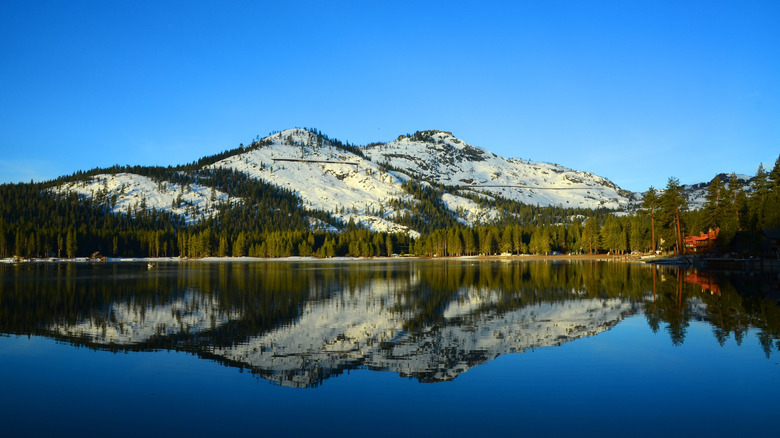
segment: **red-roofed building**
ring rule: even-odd
[[[686,252],[691,253],[711,252],[713,248],[719,232],[719,228],[711,229],[706,233],[702,232],[697,236],[686,236],[684,239]]]

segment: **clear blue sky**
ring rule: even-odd
[[[463,140],[501,155],[556,163],[604,176],[626,189],[638,191],[664,186],[671,175],[686,183],[707,181],[720,171],[754,174],[760,162],[770,170],[780,152],[780,1],[667,1],[352,2],[54,1],[3,0],[0,11],[0,183],[50,179],[79,170],[121,164],[164,165],[184,163],[249,142],[254,136],[292,127],[316,127],[331,137],[357,144],[393,140],[400,134],[429,129],[449,130]]]

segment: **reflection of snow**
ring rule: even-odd
[[[396,299],[405,288],[415,284],[404,281],[375,280],[352,292],[347,291],[325,300],[310,301],[305,304],[301,315],[295,323],[250,339],[245,343],[229,348],[215,349],[212,353],[261,371],[269,378],[282,384],[301,387],[316,384],[319,376],[342,368],[352,363],[359,363],[372,354],[384,343],[392,342],[397,333],[401,331],[405,321],[404,316],[391,310],[397,303]]]
[[[391,284],[374,283],[347,297],[343,294],[324,301],[309,302],[300,318],[293,324],[251,339],[247,343],[213,352],[218,355],[246,365],[258,371],[266,377],[284,385],[297,386],[316,385],[320,378],[337,372],[345,367],[358,366],[389,370],[427,380],[448,380],[478,364],[506,353],[557,345],[578,338],[594,335],[610,328],[624,317],[635,312],[634,304],[620,300],[575,300],[529,306],[499,314],[490,307],[501,299],[498,291],[471,288],[454,298],[444,314],[446,321],[444,326],[428,326],[420,333],[410,334],[403,329],[410,316],[390,311],[399,302]]]
[[[89,339],[96,343],[127,345],[138,344],[148,341],[154,337],[179,334],[195,334],[223,325],[228,321],[240,317],[239,311],[226,314],[221,312],[214,296],[189,292],[183,297],[177,299],[172,303],[142,307],[132,301],[112,304],[108,311],[99,321],[97,315],[89,320],[72,325],[54,324],[48,329],[63,335]]]
[[[97,344],[132,345],[176,336],[176,345],[186,344],[195,349],[208,349],[204,353],[253,370],[279,384],[300,387],[310,386],[345,369],[363,366],[375,369],[389,370],[425,381],[449,380],[477,365],[506,353],[557,345],[606,330],[637,309],[632,303],[618,299],[578,299],[503,309],[506,297],[502,292],[484,287],[465,287],[454,293],[442,313],[440,323],[429,322],[407,298],[409,292],[420,289],[419,277],[413,274],[403,278],[375,277],[326,298],[309,300],[303,303],[298,319],[258,335],[251,332],[245,342],[236,345],[206,346],[192,342],[199,334],[243,317],[240,311],[222,312],[214,295],[190,292],[170,303],[144,306],[132,301],[112,304],[108,311],[74,325],[56,324],[49,329],[64,336],[86,338]],[[406,330],[411,324],[419,327],[412,332]]]
[[[481,314],[460,314],[455,320],[448,320],[444,327],[430,327],[421,335],[413,337],[407,336],[393,344],[391,348],[367,360],[366,365],[392,370],[404,375],[411,375],[432,381],[449,380],[476,365],[510,352],[519,352],[544,347],[557,346],[569,341],[603,332],[636,311],[635,306],[627,301],[616,299],[605,300],[594,299],[537,304],[501,314],[491,311]]]

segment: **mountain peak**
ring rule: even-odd
[[[271,134],[263,139],[272,142],[291,144],[295,144],[301,142],[306,142],[311,139],[316,137],[316,134],[309,130],[302,128],[290,128]]]
[[[459,141],[450,131],[432,130],[425,130],[421,131],[417,131],[413,134],[404,134],[399,136],[396,140],[397,142],[405,140],[410,141],[428,143],[434,143],[446,139],[454,139]]]

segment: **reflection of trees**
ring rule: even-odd
[[[645,315],[651,329],[656,333],[662,322],[667,324],[667,330],[674,345],[679,345],[684,342],[686,330],[692,318],[707,320],[713,327],[713,337],[723,346],[732,333],[737,344],[741,345],[749,328],[753,327],[759,329],[758,338],[768,357],[773,347],[780,351],[780,344],[772,346],[780,336],[780,310],[775,301],[767,299],[773,289],[777,290],[770,279],[764,278],[760,275],[750,275],[740,276],[671,269],[656,269],[651,273],[652,300],[645,304]],[[692,272],[698,275],[692,277]]]
[[[483,304],[474,314],[493,312],[504,313],[524,306],[546,302],[561,302],[572,299],[609,298],[625,298],[639,302],[647,289],[642,282],[644,267],[619,264],[591,263],[554,263],[478,262],[445,261],[436,263],[434,268],[420,270],[421,281],[418,287],[402,289],[402,297],[394,311],[408,313],[410,317],[405,329],[415,331],[431,326],[447,324],[442,314],[453,301],[460,300],[470,292],[479,293],[489,293],[497,295]]]
[[[660,327],[661,319],[657,298],[657,291],[658,275],[656,267],[654,265],[651,272],[652,284],[652,300],[645,304],[645,314],[649,326],[654,333],[657,333]]]
[[[645,306],[645,314],[649,325],[653,332],[657,332],[662,322],[666,323],[666,330],[669,334],[671,340],[674,345],[682,345],[685,339],[687,329],[693,314],[690,291],[685,285],[684,279],[685,271],[677,269],[667,269],[659,271],[655,267],[651,273],[652,298]]]
[[[737,343],[742,344],[746,331],[751,327],[758,329],[758,340],[768,358],[773,349],[780,352],[780,309],[778,298],[778,292],[780,288],[780,282],[770,274],[764,275],[755,274],[751,275],[717,275],[716,279],[721,289],[721,296],[705,294],[703,299],[709,308],[716,309],[710,321],[713,325],[716,336],[728,337],[732,332]]]
[[[675,273],[677,278],[676,305],[669,309],[665,309],[668,323],[668,329],[672,343],[675,345],[682,345],[690,319],[690,312],[687,307],[683,308],[683,271],[680,270]],[[668,303],[673,300],[667,300],[664,302]]]
[[[41,264],[14,268],[3,272],[5,281],[0,284],[0,331],[7,333],[34,334],[47,334],[47,327],[54,325],[69,326],[88,320],[93,326],[105,326],[113,322],[111,308],[115,304],[123,304],[135,310],[142,320],[147,313],[181,299],[189,293],[216,297],[218,313],[228,315],[240,308],[242,319],[215,329],[199,341],[219,344],[236,342],[250,335],[272,329],[296,318],[303,301],[309,298],[309,292],[325,294],[334,292],[308,287],[312,276],[302,275],[281,264],[229,265],[193,265],[184,269],[174,266],[149,271],[142,265],[125,266],[111,265],[51,265]],[[180,331],[186,335],[187,327],[183,325]],[[193,306],[197,308],[199,301],[195,300]],[[328,272],[319,274],[327,278]],[[186,337],[177,342],[187,342]]]
[[[691,319],[705,319],[712,325],[713,335],[722,346],[731,335],[741,345],[749,328],[759,329],[758,339],[767,354],[780,348],[780,311],[774,299],[766,299],[778,290],[777,283],[757,275],[740,277],[717,275],[707,276],[707,284],[717,284],[720,293],[712,293],[713,287],[702,289],[703,273],[697,273],[698,282],[689,283],[692,273],[677,269],[612,263],[521,262],[440,260],[338,264],[314,264],[285,262],[169,265],[150,271],[143,265],[100,265],[46,264],[19,266],[0,266],[0,332],[51,335],[49,326],[70,326],[88,321],[92,326],[101,327],[117,323],[111,309],[119,303],[134,310],[143,318],[148,313],[177,301],[185,301],[189,311],[197,312],[199,306],[217,306],[210,314],[224,316],[224,321],[196,334],[190,333],[182,315],[171,315],[182,327],[175,337],[166,332],[146,341],[146,348],[192,349],[213,346],[230,346],[296,321],[307,302],[338,297],[347,302],[357,294],[372,290],[374,284],[393,285],[394,304],[387,310],[403,316],[405,330],[415,333],[427,328],[463,323],[458,317],[445,318],[446,310],[472,296],[485,298],[474,300],[469,315],[503,314],[529,305],[595,298],[619,298],[643,304],[648,324],[655,333],[664,325],[674,345],[683,344]],[[191,294],[208,297],[185,300]]]

